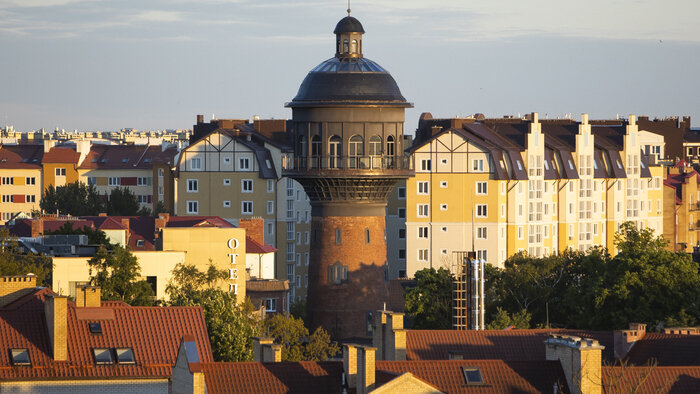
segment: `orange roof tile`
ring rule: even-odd
[[[7,380],[95,378],[171,377],[171,366],[175,363],[180,340],[184,335],[191,334],[196,338],[201,360],[212,363],[213,358],[201,307],[134,307],[105,302],[100,308],[90,309],[107,312],[94,314],[86,320],[78,319],[78,309],[73,302],[68,301],[67,326],[67,361],[54,361],[51,355],[50,341],[44,315],[44,298],[46,294],[53,294],[49,289],[43,288],[25,296],[0,310],[0,381]],[[110,348],[129,347],[133,349],[136,365],[94,365],[92,348]],[[30,356],[32,366],[11,366],[10,353],[11,348],[27,348]],[[88,323],[101,322],[102,334],[90,334]]]
[[[43,146],[39,145],[5,145],[0,147],[0,169],[35,169],[40,170],[43,154]]]
[[[278,249],[266,243],[262,245],[254,240],[250,237],[246,235],[246,253],[262,254],[273,253],[277,251]]]
[[[251,362],[203,363],[201,365],[204,375],[208,394],[221,393],[261,394],[268,393],[338,393],[342,392],[341,384],[342,380],[343,366],[342,362],[329,361],[323,362],[302,361],[298,362],[267,363]]]
[[[153,164],[165,164],[172,165],[177,151],[175,147],[162,150],[161,146],[131,145],[103,145],[93,144],[85,158],[78,168],[83,169],[149,169],[153,167]]]
[[[653,333],[647,332],[642,339],[637,341],[627,355],[626,358],[631,365],[644,365],[651,359],[655,359],[659,365],[668,366],[700,366],[700,335],[684,335],[657,333]]]
[[[75,150],[71,148],[59,147],[53,147],[47,152],[43,155],[42,163],[70,163],[77,164],[80,157],[80,154]]]
[[[603,366],[602,373],[602,382],[605,392],[617,393],[632,392],[643,394],[648,393],[662,393],[697,394],[700,390],[700,366],[673,367],[667,366],[618,366]]]

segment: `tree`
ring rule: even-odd
[[[486,327],[488,329],[504,329],[510,327],[520,329],[526,329],[530,328],[530,323],[531,315],[524,309],[519,312],[512,315],[500,307],[497,307],[497,311],[495,315]]]
[[[264,320],[263,324],[268,336],[274,338],[274,342],[282,345],[282,361],[325,361],[339,352],[340,348],[335,342],[331,342],[329,334],[322,328],[318,327],[311,336],[302,319],[296,318],[290,315],[275,314]]]
[[[139,280],[140,272],[140,266],[136,257],[126,248],[119,246],[115,246],[112,251],[104,247],[100,247],[94,256],[88,262],[90,267],[91,285],[101,286],[102,298],[106,300],[119,300],[124,301],[131,305],[152,305],[154,294],[150,284],[143,280]]]
[[[71,235],[76,234],[87,235],[88,239],[88,244],[95,245],[103,245],[109,249],[113,248],[104,231],[98,229],[94,230],[88,226],[84,226],[80,229],[74,229],[72,222],[67,221],[58,229],[54,231],[46,230],[43,235]]]
[[[38,286],[48,287],[52,287],[52,260],[46,256],[31,253],[23,254],[18,247],[16,238],[10,235],[9,231],[5,228],[0,228],[0,276],[16,276],[25,275],[29,273],[36,275]]]
[[[112,216],[134,216],[139,214],[139,204],[136,196],[129,188],[123,187],[116,187],[110,192],[108,207],[108,214]]]
[[[84,216],[97,215],[101,212],[105,212],[106,207],[101,197],[98,193],[94,185],[87,185],[81,182],[74,182],[63,186],[59,186],[55,188],[51,185],[46,189],[39,205],[43,211],[50,213],[66,213],[75,216]]]
[[[416,329],[449,329],[451,325],[452,284],[454,279],[453,275],[446,268],[441,268],[437,271],[433,268],[426,268],[415,273],[416,287],[407,290],[405,294],[407,312],[415,317],[413,327]]]
[[[174,270],[172,279],[166,289],[169,298],[169,305],[176,306],[201,306],[205,320],[215,361],[253,361],[253,344],[251,338],[259,335],[260,325],[253,316],[255,309],[248,299],[241,305],[237,304],[235,294],[216,288],[219,281],[227,277],[226,271],[217,270],[211,263],[207,272],[201,272],[194,265],[178,264]]]

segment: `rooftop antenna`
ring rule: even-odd
[[[351,13],[350,3],[350,0],[348,0],[348,7],[347,12],[349,17]]]

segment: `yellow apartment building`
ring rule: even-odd
[[[700,191],[698,187],[700,176],[697,172],[680,162],[678,166],[669,168],[669,172],[663,183],[663,230],[664,238],[669,242],[668,249],[674,251],[684,251],[688,253],[693,253],[693,247],[697,246],[700,239]]]
[[[649,147],[663,145],[663,137],[638,129],[635,117],[620,121],[589,121],[587,114],[583,114],[580,123],[572,120],[540,120],[536,112],[521,119],[434,119],[428,114],[422,115],[412,152],[416,176],[407,181],[405,191],[406,241],[405,264],[407,277],[411,277],[415,271],[427,267],[452,266],[455,252],[475,251],[478,258],[498,266],[508,257],[521,251],[534,256],[544,256],[567,249],[584,251],[595,246],[604,246],[614,252],[614,235],[624,221],[633,221],[641,228],[650,227],[660,235],[663,231],[663,194],[661,188],[664,169],[657,165],[650,165],[646,149],[656,154],[659,149]],[[401,270],[402,260],[389,258]]]
[[[38,210],[42,193],[42,171],[41,162],[44,148],[40,145],[6,145],[0,147],[0,224],[4,224],[21,213],[29,217],[32,211]]]
[[[89,141],[87,146],[84,144],[78,144],[77,150],[71,147],[63,146],[51,146],[56,141],[45,141],[44,148],[44,154],[42,159],[43,173],[43,178],[42,193],[50,186],[56,187],[75,182],[79,180],[78,166],[84,157],[89,147]]]

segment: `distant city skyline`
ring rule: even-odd
[[[280,1],[212,0],[197,1],[179,0],[109,1],[93,0],[0,0],[0,93],[0,122],[21,131],[61,128],[66,130],[173,129],[191,128],[197,114],[220,118],[291,118],[291,111],[283,106],[294,97],[307,71],[334,54],[333,27],[346,13],[347,1],[308,1],[293,3]],[[406,134],[412,134],[421,112],[430,112],[436,117],[468,116],[479,112],[491,117],[539,112],[544,119],[589,113],[593,120],[633,114],[655,117],[691,115],[695,128],[700,120],[700,79],[696,70],[700,60],[700,3],[689,0],[666,2],[660,0],[578,1],[574,3],[549,0],[502,0],[479,4],[442,0],[430,2],[388,0],[380,2],[352,1],[352,14],[365,25],[364,54],[391,72],[406,98],[416,106],[406,112]]]

